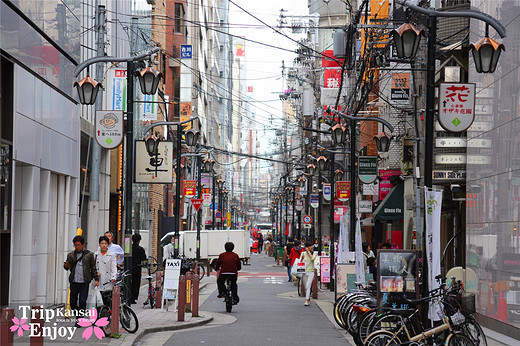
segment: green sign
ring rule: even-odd
[[[369,184],[373,182],[377,177],[377,157],[361,156],[358,159],[358,175],[360,180],[365,184]]]

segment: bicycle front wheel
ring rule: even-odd
[[[149,294],[148,299],[152,310],[155,306],[155,299],[156,295],[155,290],[152,285],[149,290]]]
[[[198,275],[199,281],[203,279],[205,275],[205,267],[200,263],[197,264]]]
[[[459,333],[451,333],[448,337],[446,343],[444,343],[448,346],[473,346],[475,345],[471,338],[463,334]]]
[[[133,310],[129,307],[125,305],[121,305],[120,316],[120,322],[122,326],[126,331],[130,333],[134,333],[137,331],[139,326],[137,317]]]
[[[98,316],[98,320],[102,318],[106,317],[109,323],[105,326],[101,327],[106,337],[110,336],[111,332],[111,315],[110,310],[108,307],[104,306],[102,306],[99,311]]]
[[[392,333],[388,331],[382,330],[374,332],[368,336],[364,343],[365,346],[392,346],[401,344],[401,340],[397,336]]]

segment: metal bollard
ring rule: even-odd
[[[312,284],[312,293],[313,291],[312,298],[314,299],[318,299],[318,284],[317,271],[318,270],[314,269],[314,276]]]
[[[184,275],[180,275],[179,280],[179,287],[177,291],[177,295],[178,315],[178,321],[185,321],[185,316],[186,294],[186,280]]]
[[[199,317],[199,313],[198,315],[199,309],[199,278],[196,274],[193,278],[192,283],[193,287],[192,304],[192,317]]]
[[[10,331],[10,327],[14,324],[12,320],[14,317],[14,309],[8,308],[2,308],[0,315],[0,344],[7,346],[13,346],[13,341],[14,333]]]
[[[118,335],[119,333],[119,317],[120,295],[120,286],[114,286],[112,290],[112,302],[111,311],[112,309],[111,318],[111,335]]]
[[[41,309],[40,306],[32,306],[31,309],[31,313],[34,313],[35,318],[31,318],[31,324],[37,325],[35,333],[35,334],[39,336],[31,336],[30,339],[30,345],[38,346],[43,345],[44,342],[43,337],[43,328],[44,322]]]
[[[156,285],[155,289],[156,293],[156,306],[157,308],[161,308],[162,306],[162,277],[163,273],[162,271],[160,272],[156,272]]]

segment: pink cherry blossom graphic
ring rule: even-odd
[[[104,331],[99,327],[103,327],[109,324],[108,318],[106,317],[100,318],[98,321],[97,316],[97,312],[93,307],[90,311],[89,319],[83,318],[79,318],[78,321],[79,326],[86,327],[81,337],[87,340],[92,336],[92,332],[100,340],[105,336]]]
[[[21,337],[23,336],[23,332],[29,330],[30,328],[28,324],[24,324],[27,322],[27,319],[22,319],[20,320],[16,317],[15,316],[12,320],[14,324],[14,325],[10,327],[10,330],[13,332],[17,331],[18,336]]]

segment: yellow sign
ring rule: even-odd
[[[509,291],[509,281],[500,281],[493,284],[493,289],[495,292],[508,291]]]
[[[186,280],[186,285],[187,289],[186,296],[186,303],[191,303],[191,280]]]
[[[226,215],[227,221],[227,227],[231,227],[231,213],[229,212],[228,211]]]

